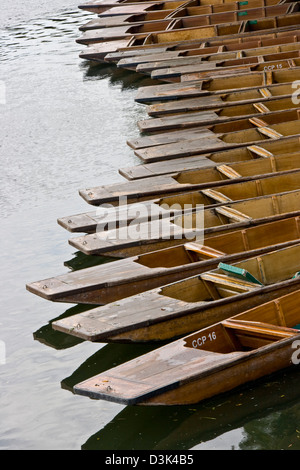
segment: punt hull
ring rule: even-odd
[[[74,389],[75,393],[97,399],[101,399],[128,405],[173,405],[194,404],[216,395],[224,393],[278,371],[293,367],[299,363],[299,355],[300,333],[296,326],[300,320],[298,307],[300,295],[299,290],[289,294],[278,297],[275,301],[267,302],[221,322],[216,323],[191,335],[175,341],[164,346],[77,384]]]
[[[240,261],[228,266],[231,274],[236,271],[243,272],[246,268],[246,276],[241,279],[236,274],[226,275],[222,274],[222,263],[215,269],[161,287],[102,306],[56,321],[52,325],[54,329],[93,342],[152,342],[170,340],[199,330],[255,307],[265,302],[270,301],[299,289],[300,277],[294,273],[300,268],[297,262],[300,248],[298,244]]]
[[[274,16],[267,19],[257,19],[254,27],[250,26],[251,22],[246,21],[227,24],[222,24],[214,26],[209,26],[175,29],[158,33],[145,34],[145,37],[137,38],[136,41],[134,36],[117,40],[110,40],[88,46],[79,56],[83,59],[104,62],[106,55],[119,51],[133,48],[144,49],[167,47],[171,45],[188,43],[191,41],[200,41],[205,42],[208,40],[227,40],[236,39],[237,35],[242,38],[248,38],[250,33],[252,37],[267,34],[275,34],[289,32],[295,29],[299,24],[299,13],[292,13],[285,15]]]
[[[283,220],[223,236],[213,237],[207,241],[204,250],[199,246],[199,260],[196,251],[189,250],[189,245],[153,252],[148,255],[119,260],[106,264],[71,273],[42,280],[27,285],[27,290],[49,301],[104,305],[152,289],[201,273],[209,269],[216,268],[220,261],[228,263],[259,255],[288,246],[299,243],[300,237],[300,217]],[[217,250],[215,257],[206,259],[206,246],[210,249]],[[182,264],[167,267],[173,263],[173,259],[183,259]],[[223,248],[224,253],[218,252]],[[192,261],[187,262],[190,256]]]
[[[58,224],[72,233],[93,233],[140,223],[178,216],[194,211],[201,204],[203,208],[214,207],[235,201],[251,199],[255,197],[296,190],[300,188],[300,169],[284,169],[299,164],[299,156],[296,152],[291,158],[287,156],[277,159],[277,163],[283,163],[282,171],[268,173],[272,168],[276,170],[276,159],[272,159],[271,166],[269,161],[258,162],[254,161],[244,166],[249,172],[261,166],[261,171],[266,170],[266,175],[242,177],[234,169],[240,166],[220,166],[215,172],[209,171],[203,171],[202,181],[207,180],[199,191],[179,192],[174,196],[170,195],[156,199],[149,199],[142,203],[126,204],[116,207],[107,208],[102,212],[101,207],[98,211],[71,215],[58,219]],[[233,179],[222,180],[221,171],[226,173]],[[211,176],[212,182],[208,181]],[[212,181],[214,176],[216,181]]]

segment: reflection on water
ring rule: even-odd
[[[122,181],[118,168],[134,165],[138,160],[125,142],[138,134],[136,121],[146,118],[145,108],[133,102],[137,88],[151,83],[148,79],[109,65],[90,66],[77,58],[81,48],[75,42],[79,26],[94,16],[76,9],[73,0],[64,0],[65,10],[61,9],[61,0],[27,0],[3,0],[0,30],[0,79],[6,84],[6,105],[0,105],[1,159],[0,209],[2,249],[1,263],[3,279],[0,340],[5,342],[7,353],[6,364],[0,366],[0,387],[1,410],[0,449],[181,449],[218,447],[221,436],[223,448],[299,448],[299,406],[297,402],[299,386],[297,372],[279,374],[273,378],[196,406],[163,408],[126,407],[107,402],[91,400],[71,394],[73,384],[150,350],[154,345],[116,345],[90,344],[51,329],[51,322],[63,316],[68,316],[91,307],[82,305],[71,307],[48,302],[24,291],[26,283],[113,260],[74,253],[68,243],[69,235],[55,222],[58,217],[90,210],[78,194],[80,188]]]
[[[292,448],[296,450],[300,450],[299,439],[299,419],[298,392],[300,384],[300,377],[296,370],[278,374],[245,387],[241,387],[237,391],[214,398],[197,405],[164,407],[128,406],[103,428],[93,435],[81,447],[86,450],[124,450],[128,449],[135,450],[174,450],[205,449],[205,443],[219,438],[242,427],[242,439],[237,448],[245,450],[258,449],[272,450]],[[232,444],[227,442],[226,448],[230,449]]]

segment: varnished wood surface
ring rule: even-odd
[[[300,214],[299,157],[299,108],[292,98],[295,81],[299,80],[300,55],[299,40],[299,2],[278,2],[274,0],[254,0],[250,5],[217,0],[211,6],[202,0],[151,2],[128,0],[92,0],[79,8],[101,15],[80,28],[82,36],[76,41],[87,46],[79,57],[89,60],[113,62],[124,68],[148,75],[165,84],[140,88],[135,101],[146,105],[149,118],[136,124],[141,131],[149,134],[127,142],[143,163],[131,168],[121,168],[119,172],[128,182],[80,190],[80,195],[90,204],[98,206],[105,202],[112,203],[111,213],[103,220],[97,210],[58,219],[59,224],[70,231],[87,234],[69,240],[70,245],[88,255],[105,255],[124,259],[31,283],[26,286],[29,291],[48,300],[91,304],[99,307],[53,322],[53,328],[89,341],[112,342],[165,341],[197,331],[191,335],[76,386],[76,393],[126,404],[181,404],[194,403],[290,365],[292,343],[300,334],[293,328],[300,320],[297,306],[299,302],[299,218]],[[146,207],[154,217],[129,215],[128,210],[135,203],[138,208]],[[183,222],[179,211],[188,204],[190,208]],[[120,197],[126,197],[130,203],[119,208]],[[138,227],[138,238],[127,232]]]
[[[227,12],[215,13],[209,8],[200,7],[198,11],[194,9],[192,11],[187,8],[180,9],[174,18],[171,12],[168,18],[151,21],[137,21],[136,23],[114,26],[112,25],[108,28],[103,28],[94,29],[84,32],[77,42],[83,44],[88,44],[101,42],[105,40],[113,40],[129,36],[137,39],[142,38],[146,39],[147,34],[157,32],[159,33],[168,30],[177,30],[188,28],[203,27],[209,25],[227,24],[236,21],[243,21],[245,16],[250,20],[260,19],[262,16],[269,17],[291,13],[297,6],[297,2],[280,4],[261,8],[249,8],[242,12],[238,10]]]
[[[299,217],[290,217],[282,220],[221,235],[204,240],[204,246],[197,243],[190,243],[129,258],[102,265],[68,273],[28,284],[27,290],[48,300],[64,302],[81,303],[101,305],[160,286],[199,273],[216,266],[220,261],[229,262],[257,255],[280,248],[286,245],[298,243],[300,236],[300,228]],[[206,254],[211,252],[218,254],[216,258]]]
[[[132,256],[142,253],[181,244],[189,240],[194,241],[203,236],[208,237],[218,233],[232,231],[237,229],[281,219],[289,215],[294,216],[298,215],[300,191],[296,190],[232,202],[225,205],[218,205],[212,208],[208,207],[202,210],[201,206],[194,212],[181,216],[141,223],[137,226],[132,226],[129,231],[126,227],[81,236],[69,239],[69,243],[78,250],[86,254],[99,254],[116,257],[123,257]]]
[[[234,130],[239,124],[242,121],[250,126],[250,119],[255,118],[268,122],[273,119],[284,120],[285,113],[289,114],[299,110],[297,102],[292,102],[292,92],[289,96],[285,96],[279,97],[267,103],[258,103],[238,104],[231,107],[221,106],[215,109],[204,111],[195,111],[163,116],[155,118],[145,119],[137,123],[140,131],[147,134],[142,137],[130,140],[126,143],[133,148],[138,148],[145,142],[151,142],[155,140],[155,137],[159,139],[163,139],[164,135],[171,133],[175,136],[174,130],[176,129],[180,136],[182,130],[192,130],[219,124],[231,125]]]
[[[64,228],[73,233],[80,232],[92,233],[119,227],[132,225],[158,219],[173,217],[195,209],[197,205],[201,204],[205,207],[229,203],[234,201],[248,199],[269,194],[300,189],[299,174],[299,152],[285,156],[279,156],[277,160],[275,158],[267,159],[262,162],[255,160],[234,165],[222,165],[204,172],[198,171],[191,175],[187,174],[177,175],[177,183],[191,183],[191,188],[195,185],[201,187],[201,191],[192,191],[178,192],[174,195],[167,194],[163,197],[114,207],[95,210],[97,211],[71,215],[58,219],[58,223]],[[247,172],[244,179],[239,172],[239,168]],[[263,175],[255,175],[256,171],[264,171]],[[256,176],[251,177],[251,172]],[[296,169],[292,169],[294,164]]]
[[[69,334],[91,341],[159,341],[175,338],[205,327],[260,304],[264,301],[275,299],[282,295],[299,289],[299,277],[293,278],[299,267],[298,259],[300,244],[263,254],[258,257],[250,258],[230,264],[236,267],[246,270],[263,284],[259,285],[248,281],[242,281],[233,275],[225,275],[220,269],[205,271],[194,277],[190,277],[162,287],[146,291],[136,295],[59,320],[53,323],[54,328]]]
[[[266,47],[279,44],[283,44],[293,42],[297,42],[299,37],[299,30],[296,28],[290,31],[285,31],[277,33],[266,33],[262,36],[252,35],[241,37],[239,36],[234,39],[227,40],[223,38],[222,42],[217,39],[208,40],[204,43],[200,41],[187,41],[184,43],[178,43],[168,46],[160,46],[152,49],[144,47],[140,48],[126,48],[116,52],[107,55],[105,61],[117,63],[118,67],[128,68],[130,70],[135,70],[140,64],[145,64],[145,70],[141,71],[148,74],[147,65],[149,62],[149,70],[151,70],[151,64],[155,62],[185,57],[212,54],[227,51],[243,51],[244,49],[253,48]]]
[[[300,332],[295,327],[299,322],[299,310],[300,290],[293,292],[234,316],[227,320],[216,323],[191,335],[170,343],[149,353],[90,378],[76,385],[74,391],[78,394],[98,399],[113,401],[124,404],[138,404],[157,405],[197,403],[206,398],[232,389],[242,384],[287,367],[291,367],[295,341],[299,342]],[[241,342],[248,338],[253,340],[250,350],[243,350]]]
[[[213,26],[207,26],[178,29],[156,33],[144,34],[143,38],[130,36],[126,40],[120,38],[121,42],[112,39],[108,41],[88,46],[79,56],[85,59],[104,61],[107,54],[112,54],[121,50],[135,47],[139,49],[142,47],[148,48],[167,47],[171,44],[178,43],[184,44],[193,41],[202,41],[211,40],[218,37],[221,42],[224,39],[230,40],[236,38],[237,34],[242,38],[248,38],[250,32],[252,36],[259,36],[266,32],[277,34],[278,32],[282,33],[292,31],[299,23],[299,15],[297,12],[281,16],[275,16],[268,19],[260,19],[254,20],[256,25],[251,25],[251,22],[247,21],[232,23],[229,25],[225,23]]]
[[[255,146],[246,146],[233,149],[212,152],[208,154],[194,155],[164,161],[160,161],[149,163],[145,163],[131,167],[119,169],[119,171],[126,179],[131,180],[150,177],[167,175],[177,172],[186,172],[190,170],[195,170],[205,168],[210,161],[210,167],[214,162],[216,166],[222,164],[230,164],[236,162],[248,161],[256,158],[250,148],[260,148],[263,156],[287,155],[298,151],[299,142],[299,138],[297,137],[288,137],[280,139],[264,141]],[[95,197],[98,191],[97,186],[90,191],[89,198],[86,191],[81,192],[82,197],[88,201]]]
[[[157,54],[137,54],[132,57],[125,58],[118,61],[118,67],[136,71],[143,74],[153,76],[152,73],[168,67],[179,67],[199,64],[204,61],[218,61],[220,60],[256,56],[258,57],[260,53],[273,52],[279,52],[297,45],[299,40],[299,31],[293,31],[283,37],[281,36],[275,39],[255,40],[240,44],[239,40],[235,44],[231,44],[220,46],[206,46],[206,47],[174,51],[168,51]]]
[[[278,140],[285,137],[294,136],[300,136],[300,125],[299,116],[295,112],[294,120],[275,124],[269,124],[261,120],[257,120],[257,126],[254,125],[247,129],[239,130],[233,132],[223,133],[208,129],[198,132],[187,132],[186,137],[180,137],[180,132],[174,143],[171,135],[171,142],[160,142],[156,145],[146,146],[135,150],[135,155],[145,162],[153,162],[204,154],[218,150],[242,147],[246,145],[250,146],[254,144],[262,145],[269,140]]]

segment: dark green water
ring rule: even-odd
[[[0,103],[1,163],[0,205],[2,253],[1,260],[1,296],[0,341],[5,347],[5,362],[0,364],[0,449],[106,449],[182,450],[195,449],[300,449],[299,373],[297,369],[272,377],[196,406],[156,408],[128,407],[73,395],[71,386],[86,378],[149,350],[152,346],[120,345],[98,345],[82,342],[52,330],[51,321],[77,312],[84,308],[65,304],[52,304],[25,291],[25,283],[68,272],[69,268],[79,269],[102,261],[77,254],[68,244],[69,234],[57,225],[56,218],[88,210],[87,206],[77,193],[80,188],[121,181],[118,169],[138,162],[125,140],[138,134],[136,122],[145,116],[145,108],[134,103],[137,87],[150,83],[144,79],[109,66],[90,68],[77,57],[82,48],[75,43],[79,26],[94,16],[83,13],[72,0],[36,1],[2,0],[0,31],[0,84],[5,87],[5,103]]]

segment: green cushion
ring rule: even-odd
[[[259,281],[247,271],[244,269],[239,268],[235,266],[230,265],[223,263],[219,263],[218,268],[225,272],[234,276],[242,279],[256,284],[263,285],[260,281]]]

